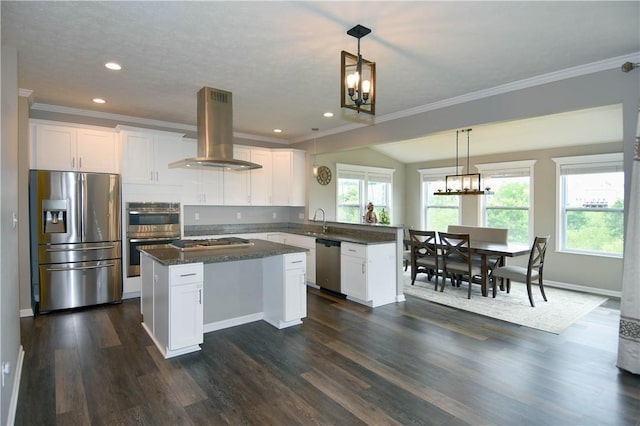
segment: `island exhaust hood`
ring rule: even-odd
[[[197,94],[197,129],[198,133],[197,152],[197,157],[184,159],[170,163],[168,168],[191,167],[213,167],[237,170],[246,170],[262,168],[261,165],[233,158],[233,125],[232,102],[232,92],[207,87],[203,87]]]

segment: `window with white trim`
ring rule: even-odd
[[[504,228],[509,229],[508,236],[508,242],[528,244],[533,240],[533,173],[535,160],[481,164],[475,165],[481,174],[485,191],[485,195],[481,197],[480,208],[480,220],[481,226],[496,228]]]
[[[366,206],[370,201],[375,206],[374,210],[380,223],[382,210],[391,218],[391,213],[393,178],[394,169],[372,167],[342,164],[337,164],[337,203],[336,207],[337,221],[351,223],[362,223],[366,210]]]
[[[422,169],[418,171],[420,175],[421,183],[421,198],[420,202],[422,207],[421,228],[428,230],[446,232],[449,225],[460,225],[460,196],[454,195],[434,195],[435,192],[445,191],[445,175],[452,175],[457,173],[455,167],[446,167],[444,168]]]
[[[553,158],[556,163],[558,188],[557,187],[558,205],[558,228],[557,243],[559,251],[615,257],[622,257],[624,244],[623,218],[624,214],[624,177],[622,153]]]

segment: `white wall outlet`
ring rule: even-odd
[[[194,220],[200,220],[200,216],[198,212],[195,212],[194,216]]]
[[[5,385],[5,376],[8,375],[11,371],[10,363],[8,362],[3,362],[2,365],[1,376],[2,374],[1,382],[1,386],[4,387]]]
[[[237,212],[236,216],[239,221],[242,217],[242,216],[241,212]]]
[[[274,220],[275,219],[277,218],[277,212],[273,212],[272,216]]]

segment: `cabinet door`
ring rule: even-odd
[[[76,170],[77,162],[75,155],[77,138],[76,129],[69,127],[39,124],[35,124],[32,131],[34,159],[32,163],[32,167],[37,169],[69,171],[70,170]]]
[[[76,161],[78,170],[90,172],[119,173],[116,139],[113,132],[85,129],[80,128],[77,132],[77,154]]]
[[[286,206],[290,205],[291,199],[291,187],[292,183],[291,166],[292,161],[291,160],[292,155],[291,151],[287,151],[277,150],[272,153],[273,159],[273,172],[272,185],[273,189],[272,204],[280,206]]]
[[[154,287],[154,280],[155,280],[153,268],[153,260],[144,254],[140,254],[140,274],[142,283],[141,288],[140,300],[141,302],[141,313],[143,317],[143,324],[144,322],[152,333],[154,329],[154,322],[153,303],[154,297],[153,293]]]
[[[182,135],[177,134],[175,135],[155,134],[153,137],[154,158],[153,167],[153,175],[155,183],[166,185],[180,185],[181,180],[185,177],[187,170],[183,168],[169,168],[167,164],[189,157],[193,157],[195,154],[187,151],[191,146],[183,142]]]
[[[155,179],[153,168],[153,137],[147,134],[123,132],[121,135],[122,163],[122,179],[123,183],[152,183]]]
[[[203,198],[203,204],[208,205],[223,205],[223,173],[222,169],[208,168],[202,168],[200,171],[199,191]]]
[[[171,287],[170,292],[170,321],[169,342],[168,346],[170,350],[176,350],[182,348],[199,344],[203,342],[203,297],[202,295],[203,283],[191,283]]]
[[[224,170],[223,184],[224,188],[223,195],[225,205],[250,205],[250,190],[251,176],[250,171],[246,171]],[[250,161],[250,149],[243,147],[234,146],[234,157],[239,160]]]
[[[283,321],[286,322],[306,317],[306,281],[304,269],[292,269],[286,270],[285,279],[284,304]]]
[[[251,162],[262,165],[262,168],[256,169],[250,171],[251,175],[251,205],[262,206],[272,204],[272,154],[270,150],[264,149],[251,149]]]
[[[350,256],[341,256],[341,285],[342,293],[363,300],[367,300],[366,281],[366,261],[362,258]]]

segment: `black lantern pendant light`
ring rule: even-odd
[[[357,52],[357,56],[345,51],[341,51],[341,107],[355,110],[359,113],[362,112],[375,115],[375,63],[364,59],[360,53],[360,39],[370,33],[372,30],[361,25],[356,25],[346,33],[358,39]]]

